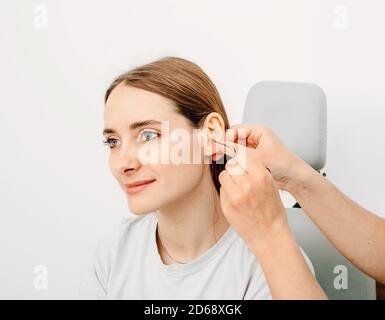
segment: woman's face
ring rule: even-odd
[[[105,130],[104,135],[110,147],[109,165],[112,173],[127,196],[128,205],[131,212],[135,214],[143,214],[151,212],[173,202],[194,189],[199,183],[208,167],[204,162],[205,155],[199,139],[194,139],[193,128],[185,117],[176,112],[171,101],[157,94],[120,83],[111,93],[106,104],[104,116],[105,129],[113,129],[113,133]],[[143,180],[155,180],[138,191],[128,193],[126,184]],[[162,133],[161,123],[150,123],[133,127],[133,125],[147,120],[162,121],[170,128]],[[180,159],[181,152],[176,154],[176,150],[182,150],[189,161],[176,163],[175,158]],[[173,132],[180,132],[187,133],[187,139],[179,134],[179,140],[172,141]],[[151,158],[145,158],[142,154],[151,154]],[[152,159],[147,163],[142,159]],[[193,159],[193,150],[197,157]]]

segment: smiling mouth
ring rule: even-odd
[[[133,186],[130,187],[126,185],[125,187],[127,194],[131,195],[134,194],[135,194],[144,189],[151,184],[157,180],[155,179],[151,180],[150,180],[142,184]]]

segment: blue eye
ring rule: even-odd
[[[154,131],[144,130],[139,135],[139,137],[144,137],[144,139],[143,138],[141,139],[138,138],[138,140],[151,141],[153,136],[157,137],[161,135],[159,133]],[[107,139],[102,141],[104,145],[109,146],[110,149],[113,149],[116,145],[118,141],[118,139],[112,138],[107,138]]]
[[[109,146],[110,150],[111,149],[115,147],[115,145],[113,146],[111,146],[111,142],[115,142],[118,140],[114,138],[108,138],[102,142],[104,143],[102,144]]]
[[[146,130],[144,132],[143,130],[139,136],[145,137],[144,140],[147,141],[152,140],[151,137],[151,136],[155,136],[158,137],[159,135],[160,134],[154,131],[150,131]]]

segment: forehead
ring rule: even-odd
[[[118,125],[124,120],[125,123],[138,121],[146,119],[157,119],[170,120],[177,115],[174,109],[173,103],[169,100],[155,93],[141,89],[125,85],[124,83],[120,83],[111,93],[107,101],[104,112],[105,124]]]
[[[124,83],[121,83],[115,87],[108,98],[104,112],[105,120],[116,121],[120,119],[141,120],[141,118],[169,116],[176,112],[173,109],[173,105],[171,101],[155,93],[125,85]]]
[[[162,122],[166,122],[170,131],[177,129],[184,129],[191,133],[193,131],[193,127],[189,119],[178,112],[173,101],[153,92],[125,85],[124,83],[120,83],[111,93],[107,101],[104,112],[104,128],[103,132],[110,131],[108,132],[122,133],[139,130],[141,128],[151,126],[143,124],[137,128],[136,124],[145,122],[149,120],[153,120]],[[161,129],[160,123],[156,127]]]

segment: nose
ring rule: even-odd
[[[140,164],[139,162],[134,160],[134,162],[127,164],[123,163],[125,164],[120,165],[119,170],[120,173],[123,174],[127,174],[134,171],[138,170],[139,166],[140,168]]]
[[[138,151],[133,144],[129,145],[130,144],[126,144],[126,146],[122,146],[114,156],[111,160],[113,162],[112,164],[117,170],[119,174],[127,174],[134,171],[138,170],[140,168],[141,164],[138,158]]]

